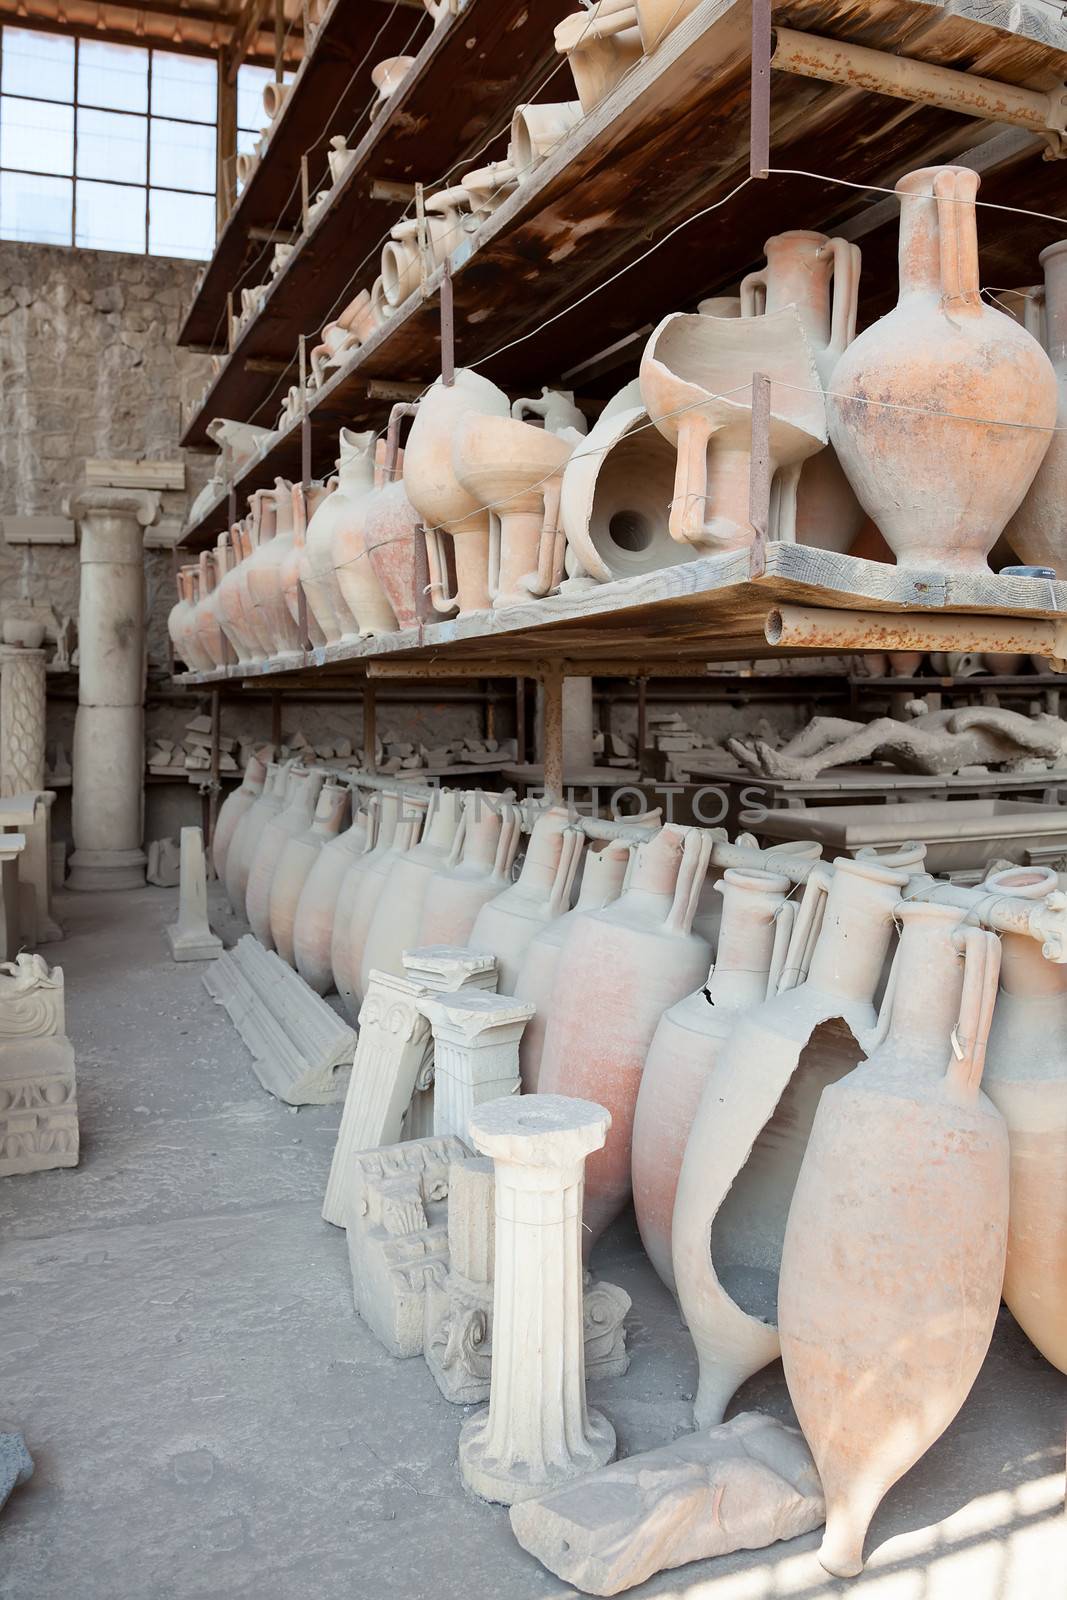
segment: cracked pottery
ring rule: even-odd
[[[594,1090],[611,1115],[611,1127],[604,1147],[589,1158],[586,1169],[583,1242],[585,1256],[625,1205],[631,1193],[631,1150],[634,1114],[647,1053],[661,1015],[706,975],[711,953],[707,942],[691,933],[692,923],[713,842],[706,830],[666,825],[648,842],[638,846],[624,892],[615,902],[575,919],[560,954],[558,974],[547,1023],[538,1082],[538,1093],[582,1096]]]
[[[1007,1122],[1010,1156],[1010,1204],[1003,1298],[1019,1325],[1047,1360],[1067,1374],[1067,1050],[1067,968],[1045,958],[1040,942],[1018,933],[1001,935],[1000,990],[991,1025],[982,1088]],[[990,874],[983,887],[995,893],[1038,899],[1058,889],[1057,874],[1049,869],[1011,869]]]
[[[854,1576],[863,1569],[863,1539],[884,1496],[948,1427],[966,1398],[988,1349],[999,1307],[1008,1222],[1009,1158],[1005,1120],[980,1087],[1001,951],[996,935],[960,923],[966,913],[955,907],[904,902],[898,909],[901,931],[895,979],[877,1044],[868,1060],[822,1093],[790,1209],[782,1256],[779,1303],[782,1354],[788,1390],[826,1491],[827,1523],[819,1560],[835,1576]]]
[[[436,611],[448,612],[458,605],[460,615],[490,608],[488,587],[489,569],[490,513],[484,502],[460,484],[453,462],[453,445],[457,429],[468,415],[510,417],[510,401],[495,384],[468,369],[457,369],[453,385],[446,387],[439,378],[420,399],[405,448],[403,474],[404,490],[420,517],[426,532],[431,601]],[[442,535],[449,534],[456,570],[456,595],[448,594],[447,550]]]
[[[228,902],[234,914],[244,917],[248,878],[252,860],[264,827],[268,819],[281,809],[287,789],[291,763],[269,762],[262,792],[239,821],[227,853],[225,887]]]
[[[590,848],[585,851],[578,896],[575,906],[551,922],[534,937],[525,954],[515,988],[515,997],[533,1004],[534,1012],[523,1031],[519,1046],[520,1069],[523,1093],[537,1093],[546,1030],[555,992],[556,974],[562,948],[576,920],[585,913],[600,909],[617,899],[621,892],[631,857],[631,846],[624,840],[611,840],[599,852]]]
[[[231,791],[223,801],[218,814],[211,844],[212,862],[218,881],[224,881],[228,854],[239,824],[256,800],[262,795],[267,774],[267,764],[256,751],[249,758],[239,787]],[[270,747],[263,747],[269,753]]]
[[[348,871],[338,893],[331,945],[331,961],[335,986],[351,1019],[358,1020],[361,987],[360,972],[365,937],[387,875],[395,859],[414,842],[424,818],[429,798],[427,791],[414,793],[399,789],[381,792],[377,829],[373,846],[355,861]]]
[[[355,860],[364,854],[372,842],[379,805],[378,795],[372,793],[366,807],[361,806],[358,789],[352,789],[353,820],[349,829],[324,843],[314,861],[301,891],[294,918],[293,941],[295,966],[300,976],[317,994],[324,995],[333,988],[332,943],[337,902],[347,872]]]
[[[318,854],[327,842],[338,835],[346,817],[350,792],[347,786],[327,782],[320,791],[310,826],[286,839],[271,882],[268,905],[269,926],[274,949],[288,965],[295,966],[294,937],[296,912],[304,885]]]
[[[841,859],[832,868],[816,867],[807,881],[781,975],[779,993],[741,1014],[708,1074],[682,1159],[672,1223],[672,1259],[679,1303],[698,1353],[699,1379],[694,1409],[698,1427],[718,1423],[739,1385],[778,1356],[777,1281],[789,1203],[821,1091],[857,1064],[876,1019],[874,1001],[890,946],[894,914],[909,871],[881,861]]]
[[[749,517],[753,374],[762,372],[772,380],[768,429],[768,458],[772,482],[778,477],[768,536],[789,541],[795,536],[797,488],[803,463],[827,444],[826,405],[810,339],[797,306],[788,305],[762,316],[743,318],[677,314],[666,316],[650,337],[641,359],[640,378],[642,398],[659,431],[677,447],[677,470],[668,523],[670,537],[705,554],[749,548],[755,536]]]
[[[481,908],[472,928],[468,943],[471,949],[496,956],[498,964],[498,993],[513,995],[528,946],[539,930],[569,908],[572,887],[584,844],[584,836],[571,825],[567,806],[555,805],[540,814],[531,832],[519,878]],[[426,933],[422,929],[419,942],[426,942]]]
[[[713,886],[722,898],[722,915],[713,964],[704,984],[662,1013],[648,1050],[634,1116],[632,1170],[634,1204],[643,1246],[661,1280],[674,1292],[675,1283],[671,1244],[674,1205],[685,1149],[705,1084],[738,1018],[774,993],[792,925],[794,904],[786,898],[792,889],[789,880],[772,872],[731,868]]]
[[[415,948],[429,881],[438,869],[450,863],[461,847],[466,796],[459,790],[438,789],[434,790],[420,838],[392,864],[369,923],[360,968],[360,993],[366,994],[372,969],[402,977],[406,975],[402,958],[405,950]]]
[[[1067,536],[1063,508],[1067,495],[1067,240],[1048,246],[1038,257],[1044,273],[1044,283],[1029,290],[1024,305],[1024,327],[1039,340],[1052,361],[1058,385],[1057,429],[1029,490],[1004,532],[1007,542],[1023,563],[1051,567],[1060,576],[1067,574]]]
[[[974,200],[980,180],[970,169],[942,165],[915,171],[900,180],[899,297],[896,307],[857,337],[836,365],[828,406],[831,438],[859,500],[892,549],[900,567],[988,573],[988,555],[1031,484],[1049,444],[1057,410],[1057,382],[1050,360],[1031,333],[981,300]]]
[[[504,892],[512,882],[512,868],[522,837],[520,809],[507,798],[472,790],[466,801],[462,850],[456,862],[435,872],[427,885],[417,936],[412,943],[412,949],[433,946],[465,947],[469,944],[471,932],[483,907]]]
[[[337,494],[345,496],[333,516],[330,553],[346,618],[352,619],[342,637],[347,640],[396,631],[396,618],[370,556],[368,541],[371,513],[382,490],[384,446],[372,432],[359,435],[340,430],[339,487]]]
[[[295,767],[290,773],[283,806],[264,825],[250,863],[245,901],[246,916],[255,937],[266,950],[274,950],[274,944],[270,924],[270,895],[271,887],[287,841],[310,827],[325,774]]]

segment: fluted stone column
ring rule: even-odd
[[[468,1142],[471,1112],[481,1103],[520,1092],[519,1045],[526,1024],[534,1013],[534,1005],[511,996],[474,992],[436,994],[419,1002],[421,1010],[432,1026],[434,1043],[434,1136],[451,1135]]]
[[[493,1355],[489,1408],[463,1426],[458,1455],[465,1484],[484,1498],[510,1506],[605,1465],[615,1454],[615,1433],[609,1421],[586,1405],[583,1335],[583,1288],[581,1234],[584,1165],[587,1155],[602,1147],[612,1120],[608,1111],[595,1103],[560,1096],[536,1095],[499,1099],[474,1108],[469,1132],[476,1149],[494,1159],[496,1183]]]
[[[6,797],[44,790],[46,722],[45,650],[2,645],[0,649],[0,796]]]
[[[158,516],[158,494],[104,487],[86,490],[72,498],[68,511],[80,524],[79,701],[75,726],[73,770],[73,826],[74,846],[67,886],[75,890],[131,889],[144,885],[143,818],[145,635],[143,532]]]

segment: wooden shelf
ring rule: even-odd
[[[634,374],[646,331],[665,312],[691,306],[703,295],[727,291],[762,258],[764,239],[786,227],[815,228],[862,240],[861,320],[868,323],[888,308],[896,294],[897,203],[833,184],[790,175],[758,180],[728,199],[747,173],[751,0],[706,0],[562,142],[478,232],[464,236],[453,255],[456,363],[479,368],[516,395],[555,382],[584,394],[611,393]],[[832,171],[852,182],[889,187],[910,168],[948,159],[964,159],[983,173],[982,198],[1056,214],[1067,208],[1067,162],[1042,162],[1043,140],[934,108],[773,72],[771,95],[771,166]],[[1067,77],[1067,52],[909,0],[774,0],[774,21],[1016,83],[1051,85]],[[399,385],[428,385],[440,371],[439,269],[316,395],[308,413],[313,473],[333,462],[338,427],[382,426]],[[1062,235],[1064,225],[983,210],[979,218],[984,281],[1001,285],[1033,282],[1038,250]],[[296,424],[274,437],[236,483],[239,512],[248,493],[301,469],[301,426]],[[229,522],[228,498],[222,496],[182,537],[188,547],[208,544]],[[720,202],[723,207],[692,223],[646,260],[639,258],[679,223]],[[213,408],[206,404],[187,438],[198,438]],[[601,355],[622,340],[614,357]]]
[[[293,81],[283,109],[274,122],[262,156],[228,219],[199,281],[177,341],[200,349],[225,350],[227,342],[227,299],[243,273],[261,255],[263,267],[249,274],[245,287],[263,280],[269,266],[273,246],[252,234],[277,228],[280,240],[299,228],[301,215],[301,157],[307,152],[311,179],[319,179],[325,172],[329,136],[349,132],[376,91],[369,74],[379,61],[404,51],[416,26],[422,34],[433,24],[404,3],[391,12],[387,0],[333,0]]]
[[[407,187],[424,180],[433,189],[446,171],[458,180],[489,134],[508,126],[513,108],[529,96],[554,61],[553,27],[571,9],[567,0],[527,0],[517,26],[515,12],[494,0],[469,0],[463,12],[428,33],[405,80],[380,117],[365,127],[348,172],[270,287],[260,312],[247,324],[182,439],[185,445],[206,445],[205,425],[215,416],[248,419],[262,406],[261,424],[272,422],[291,383],[297,382],[296,361],[300,335],[317,336],[323,324],[377,276],[379,251],[372,248],[405,211],[406,198],[383,198],[373,187],[383,182]],[[228,282],[214,261],[204,282],[178,339],[190,344],[225,312]],[[311,185],[311,196],[327,182],[324,152],[308,168],[322,180]],[[353,123],[353,107],[339,115],[328,132],[341,132]],[[281,381],[263,365],[291,362],[295,369]],[[248,284],[265,280],[272,250],[266,249],[261,270]],[[290,134],[280,126],[267,151],[279,140],[289,144]],[[350,285],[354,269],[369,251],[371,258]],[[298,195],[295,231],[300,231]]]
[[[771,613],[784,604],[835,612],[861,611],[885,613],[870,649],[908,648],[906,628],[922,617],[954,617],[960,635],[953,648],[992,648],[980,638],[981,618],[1005,619],[1002,634],[1010,640],[1012,618],[1050,622],[1049,636],[1067,624],[1067,583],[1000,576],[924,574],[799,545],[772,543],[767,546],[765,572],[752,578],[749,550],[700,559],[641,577],[615,581],[575,595],[564,593],[495,612],[482,612],[356,642],[316,648],[303,655],[182,677],[184,684],[238,681],[251,685],[316,681],[355,683],[366,677],[420,675],[468,673],[472,676],[535,675],[545,662],[581,673],[655,676],[672,665],[804,653],[769,645],[765,631]],[[893,613],[901,618],[900,644],[895,643]],[[1005,641],[998,649],[1023,648]]]

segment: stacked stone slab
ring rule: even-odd
[[[79,1140],[74,1051],[65,1035],[64,977],[60,968],[50,970],[40,956],[21,954],[14,962],[0,964],[0,1177],[77,1165]]]

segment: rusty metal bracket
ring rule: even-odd
[[[771,0],[752,0],[751,41],[750,124],[750,176],[754,178],[767,178],[770,162],[770,81],[772,46],[772,27]]]

